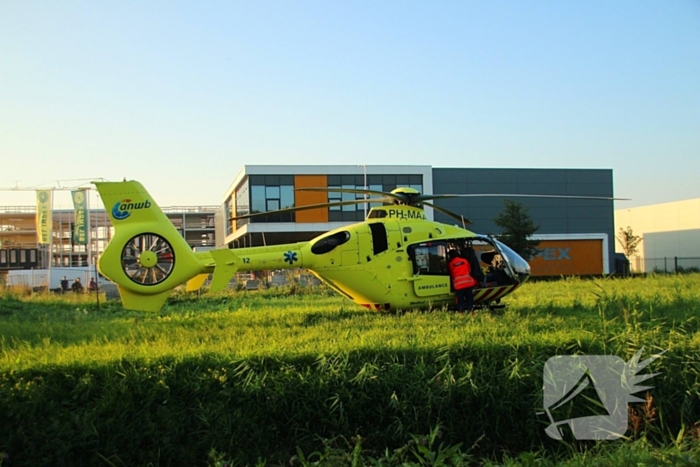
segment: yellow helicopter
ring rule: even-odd
[[[447,267],[448,252],[455,249],[470,262],[473,275],[479,284],[473,291],[475,307],[498,307],[501,299],[515,290],[531,276],[529,264],[511,249],[491,236],[477,234],[464,228],[468,220],[428,201],[436,199],[471,195],[424,195],[411,188],[398,188],[389,193],[375,190],[329,188],[305,188],[299,190],[359,193],[375,197],[369,198],[288,208],[275,213],[360,203],[382,204],[371,208],[365,221],[326,232],[310,241],[270,246],[193,252],[144,187],[138,181],[94,182],[115,228],[115,234],[99,260],[99,271],[118,286],[124,307],[135,310],[156,311],[162,307],[171,290],[187,282],[187,290],[198,290],[212,273],[210,291],[224,290],[237,272],[305,268],[338,293],[360,305],[373,310],[398,310],[434,308],[453,305],[455,300]],[[462,222],[463,228],[427,220],[422,206],[428,206]],[[231,220],[271,214],[266,212],[237,217]],[[594,199],[611,198],[584,197]]]

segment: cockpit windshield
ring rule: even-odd
[[[531,272],[529,264],[519,255],[505,244],[495,239],[492,239],[499,249],[510,267],[517,276],[519,282],[524,282],[530,276]]]

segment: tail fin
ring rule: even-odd
[[[142,185],[136,181],[122,182],[94,182],[115,229],[115,235],[101,256],[98,265],[101,273],[118,285],[123,304],[126,308],[145,311],[157,311],[164,303],[171,289],[204,272],[205,266],[198,258]]]

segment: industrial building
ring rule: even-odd
[[[691,269],[700,269],[700,198],[618,210],[615,210],[615,223],[618,229],[631,228],[634,235],[641,238],[637,254],[630,257],[631,269],[636,272],[673,272]],[[622,244],[616,242],[617,252],[623,252]]]
[[[361,198],[365,195],[295,191],[300,188],[311,187],[367,188],[380,191],[390,191],[396,187],[407,186],[424,193],[474,195],[470,197],[435,200],[436,205],[463,215],[473,223],[466,228],[482,234],[499,234],[493,220],[503,208],[504,196],[478,196],[485,194],[502,194],[607,197],[613,197],[613,178],[611,169],[528,169],[434,168],[430,166],[277,166],[247,165],[240,171],[227,191],[217,216],[216,246],[233,248],[303,241],[350,222],[358,222],[364,219],[366,204],[324,208],[230,221],[233,216],[284,208]],[[614,208],[612,200],[513,197],[529,209],[529,214],[540,227],[534,238],[541,239],[539,255],[531,261],[534,276],[607,274],[614,270]],[[426,207],[426,218],[440,222],[454,224],[454,219]]]

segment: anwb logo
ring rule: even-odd
[[[593,356],[581,355],[552,357],[545,364],[543,374],[543,408],[551,424],[544,430],[549,437],[560,440],[564,439],[565,431],[569,430],[576,440],[613,440],[622,437],[628,428],[628,402],[645,402],[633,394],[653,387],[637,385],[659,374],[657,373],[640,375],[636,374],[664,353],[663,352],[639,363],[642,348],[627,362],[616,356]]]

